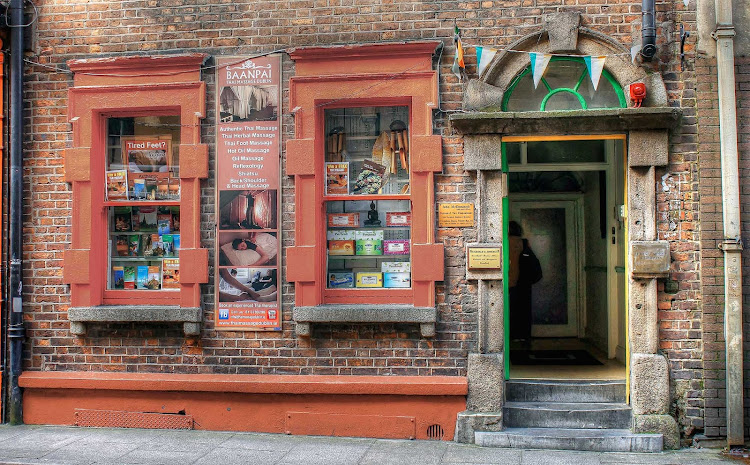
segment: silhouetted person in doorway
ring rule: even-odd
[[[510,335],[512,341],[522,342],[526,346],[530,346],[531,332],[531,284],[522,278],[520,264],[521,256],[524,246],[523,232],[521,227],[516,221],[510,221],[508,242],[509,252],[509,267],[508,274],[510,317]]]

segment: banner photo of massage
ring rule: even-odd
[[[278,213],[280,209],[280,100],[281,68],[280,57],[276,55],[249,59],[235,57],[219,58],[217,64],[217,182],[216,211],[218,215],[215,273],[216,307],[214,322],[217,330],[281,330],[281,311],[279,286],[280,236]]]

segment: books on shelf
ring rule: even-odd
[[[157,215],[157,232],[160,234],[170,234],[172,230],[172,213],[168,209],[166,213],[159,212]]]
[[[124,266],[113,266],[112,269],[113,273],[112,277],[113,281],[113,289],[125,289],[124,284],[125,280],[124,273]]]
[[[157,211],[156,207],[146,207],[142,206],[138,208],[138,221],[139,231],[157,231]]]
[[[146,199],[146,190],[145,179],[141,178],[137,178],[133,180],[133,200],[142,200]]]
[[[128,200],[128,195],[127,170],[113,170],[106,172],[106,196],[107,200]]]
[[[124,289],[135,289],[136,273],[136,267],[132,266],[124,266]]]
[[[129,240],[128,236],[124,235],[118,235],[115,239],[116,248],[115,248],[117,256],[123,257],[129,255]]]
[[[161,288],[161,272],[159,266],[148,266],[148,275],[146,284],[146,288],[152,290],[157,290]]]
[[[362,169],[354,184],[353,189],[353,194],[376,194],[381,188],[385,181],[386,167],[370,160],[363,160]]]
[[[349,162],[326,162],[326,195],[345,195],[349,193]]]
[[[136,289],[147,289],[147,284],[149,272],[149,267],[146,265],[137,266],[136,273]]]
[[[132,211],[131,207],[115,207],[113,217],[114,231],[119,232],[128,232],[132,230]]]
[[[171,259],[166,259],[163,261],[162,272],[162,289],[170,289],[179,288],[179,259],[173,258]]]
[[[130,235],[129,238],[128,255],[134,257],[139,256],[141,251],[140,244],[141,239],[140,235]]]

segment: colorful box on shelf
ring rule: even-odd
[[[328,272],[328,288],[354,288],[354,274],[351,272]]]
[[[383,287],[383,273],[379,272],[356,272],[356,287],[361,288],[379,288]]]
[[[411,225],[411,212],[386,212],[386,226],[391,227],[405,227]]]
[[[410,273],[406,272],[388,272],[384,274],[384,287],[389,288],[407,288],[411,287],[411,277]]]
[[[385,273],[410,273],[410,262],[406,261],[402,262],[381,262],[381,271]]]
[[[351,240],[328,240],[328,254],[332,256],[338,256],[355,255],[355,241]]]
[[[355,235],[355,231],[351,230],[328,230],[327,233],[327,240],[350,240],[352,241],[356,239]]]
[[[383,230],[373,230],[371,231],[355,231],[356,245],[356,255],[383,255]]]
[[[359,217],[359,213],[328,213],[328,227],[360,227]]]
[[[383,244],[383,253],[386,255],[408,255],[410,252],[410,244],[409,240],[385,240]]]
[[[367,239],[360,239],[356,241],[356,255],[365,255],[370,256],[379,255],[383,255],[383,241],[379,240]]]

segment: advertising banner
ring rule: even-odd
[[[280,275],[280,188],[281,58],[277,55],[247,59],[232,57],[217,58],[217,130],[216,199],[217,233],[215,279],[216,308],[214,318],[216,330],[281,330]]]

